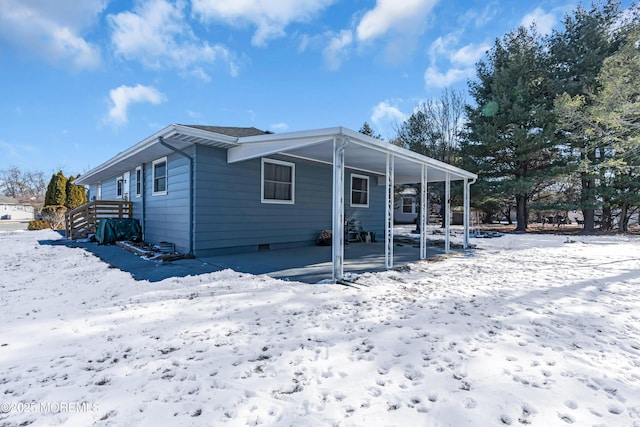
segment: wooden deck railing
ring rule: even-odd
[[[86,238],[90,233],[95,233],[99,219],[104,218],[132,218],[132,202],[128,201],[117,201],[99,200],[90,202],[69,211],[65,215],[65,220],[66,238],[73,240],[80,238]]]

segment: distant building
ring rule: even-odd
[[[34,210],[31,205],[20,202],[19,200],[12,197],[4,196],[0,196],[0,220],[29,221],[34,219]]]
[[[417,188],[413,187],[406,187],[398,193],[398,197],[396,201],[394,213],[394,220],[396,224],[415,224],[418,216],[419,201]]]

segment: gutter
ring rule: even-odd
[[[189,226],[189,255],[193,255],[194,239],[195,239],[194,232],[194,201],[195,199],[194,194],[195,190],[194,181],[194,160],[192,156],[181,150],[165,142],[163,136],[158,137],[160,144],[168,148],[174,152],[181,155],[189,160],[190,178],[189,207],[189,219],[190,217]]]

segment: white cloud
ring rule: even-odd
[[[83,31],[94,24],[98,16],[106,7],[106,0],[66,0],[48,1],[26,0],[1,0],[0,5],[0,39],[21,48],[36,53],[48,61],[55,64],[68,65],[75,69],[95,68],[100,65],[101,60],[99,47],[82,38]]]
[[[451,54],[450,59],[452,63],[464,66],[469,66],[473,65],[479,61],[491,47],[488,43],[484,43],[477,45],[472,43],[465,46],[459,49]]]
[[[492,1],[486,4],[483,10],[479,11],[476,9],[470,9],[462,15],[458,19],[461,24],[465,27],[471,25],[477,28],[483,27],[493,20],[500,9],[501,2]]]
[[[138,103],[149,103],[157,105],[167,100],[163,94],[153,87],[139,84],[133,87],[123,85],[115,89],[112,89],[109,94],[112,106],[109,110],[107,120],[116,125],[126,124],[128,120],[128,109],[131,104]]]
[[[276,1],[268,0],[192,0],[192,9],[195,15],[199,15],[205,21],[215,20],[234,25],[251,24],[257,27],[256,31],[252,39],[252,44],[256,46],[265,46],[269,40],[284,36],[286,27],[291,23],[308,21],[336,0],[280,0]]]
[[[450,33],[444,36],[439,37],[434,41],[432,42],[429,48],[429,53],[432,63],[443,57],[450,57],[455,45],[459,42],[459,38],[458,34],[454,33]]]
[[[164,0],[150,0],[138,7],[133,12],[128,11],[108,16],[112,30],[112,41],[116,54],[128,60],[137,60],[147,67],[156,69],[166,67],[189,70],[189,74],[196,76],[206,81],[211,79],[202,67],[202,63],[212,65],[220,61],[227,65],[231,75],[237,75],[238,67],[231,52],[223,46],[218,44],[214,45],[198,40],[185,20],[184,12],[185,4],[180,1],[174,4]]]
[[[376,6],[365,14],[357,27],[356,32],[357,36],[360,41],[368,41],[381,37],[389,32],[404,33],[421,33],[425,20],[428,14],[439,0],[377,0]]]
[[[327,65],[330,70],[335,70],[339,69],[342,63],[348,55],[348,47],[353,43],[353,36],[351,31],[347,30],[343,30],[332,37],[328,45],[323,52],[323,56]]]
[[[551,33],[554,27],[558,21],[556,15],[553,13],[545,13],[544,10],[538,7],[532,12],[524,16],[521,21],[521,25],[528,27],[535,23],[537,31],[542,35],[546,35]]]
[[[454,47],[459,43],[459,33],[450,33],[443,37],[440,37],[433,42],[429,49],[429,53],[431,64],[426,70],[424,74],[425,84],[427,88],[441,88],[449,86],[466,79],[473,77],[475,70],[474,65],[485,55],[486,51],[490,49],[490,45],[486,43],[476,44],[472,43],[459,48]],[[446,72],[440,72],[438,65],[444,63],[448,64],[449,68]]]
[[[373,109],[371,120],[379,129],[384,129],[388,132],[393,130],[394,126],[398,125],[406,120],[407,116],[403,113],[395,106],[391,105],[389,101],[385,100],[378,103]]]
[[[440,72],[436,67],[430,65],[425,72],[424,77],[426,88],[443,88],[451,85],[457,82],[473,77],[475,71],[473,67],[463,69],[459,68],[450,68],[444,73]]]

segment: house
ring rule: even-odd
[[[140,221],[146,242],[171,242],[180,252],[203,256],[313,245],[322,230],[333,230],[332,255],[334,279],[342,279],[345,222],[352,219],[359,220],[364,229],[375,233],[385,241],[385,256],[387,268],[393,265],[393,238],[394,184],[422,182],[426,192],[428,182],[444,181],[463,180],[467,214],[469,186],[477,179],[474,174],[343,127],[338,127],[276,134],[252,128],[225,127],[171,124],[84,174],[75,183],[89,186],[89,200],[118,200],[131,202],[132,216]]]
[[[418,195],[418,189],[414,187],[407,187],[402,189],[398,192],[394,210],[394,222],[397,224],[415,224],[418,217],[419,200]]]
[[[34,208],[29,204],[22,203],[19,200],[12,197],[4,196],[0,196],[0,220],[29,221],[34,219]]]

